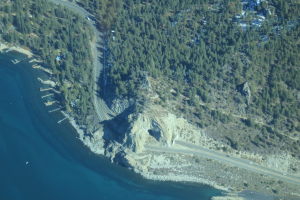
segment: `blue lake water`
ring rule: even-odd
[[[62,118],[57,114],[48,113],[48,109],[43,105],[37,77],[38,72],[30,67],[28,63],[22,62],[16,65],[12,64],[10,60],[21,56],[20,54],[0,54],[0,200],[48,200],[65,200],[69,199],[76,200],[102,200],[106,199],[153,200],[197,199],[206,200],[216,195],[221,195],[220,191],[206,186],[165,182],[159,182],[146,180],[126,169],[112,164],[106,159],[90,152],[76,137],[76,133],[66,121],[59,125],[57,121]]]

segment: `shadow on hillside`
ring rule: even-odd
[[[128,119],[129,114],[133,113],[134,110],[133,107],[130,107],[127,109],[119,115],[110,120],[109,120],[102,122],[103,126],[103,133],[104,131],[103,139],[105,139],[105,141],[115,141],[121,143],[122,143],[126,133],[130,126]]]

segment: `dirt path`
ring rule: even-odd
[[[87,11],[74,3],[64,0],[48,0],[51,2],[57,4],[62,5],[85,18],[87,22],[91,27],[94,33],[95,38],[94,39],[91,44],[91,50],[93,57],[93,61],[94,65],[93,72],[94,83],[93,88],[94,88],[93,97],[93,102],[95,110],[96,113],[100,121],[101,122],[110,119],[114,114],[108,107],[107,105],[102,98],[98,95],[99,88],[98,79],[99,81],[101,71],[103,71],[103,66],[101,62],[100,63],[100,59],[102,56],[102,52],[100,51],[101,47],[102,39],[102,33],[97,29],[96,24],[91,18],[92,15]]]

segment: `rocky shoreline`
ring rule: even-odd
[[[92,137],[86,135],[79,127],[74,120],[70,118],[70,121],[79,134],[79,138],[94,153],[105,156],[113,162],[130,169],[147,179],[161,181],[190,182],[209,185],[226,193],[237,195],[228,199],[244,199],[238,195],[241,192],[247,190],[255,191],[254,194],[266,194],[275,199],[276,196],[288,200],[299,197],[298,193],[291,194],[297,190],[297,185],[289,184],[279,181],[268,176],[256,173],[243,169],[228,165],[209,159],[194,155],[177,154],[164,152],[155,152],[146,146],[153,145],[152,148],[159,147],[178,147],[174,143],[174,139],[183,138],[190,140],[193,138],[193,134],[188,124],[182,118],[177,118],[171,114],[166,112],[165,114],[156,115],[154,109],[149,111],[136,114],[129,114],[127,121],[128,121],[127,128],[118,123],[119,129],[115,127],[108,128],[107,122],[103,122],[101,128],[92,135]],[[148,131],[150,130],[159,132],[156,137]]]
[[[241,169],[233,167],[208,159],[195,156],[180,154],[174,154],[163,152],[152,152],[145,146],[150,145],[160,147],[169,147],[174,146],[175,140],[180,139],[198,145],[203,146],[209,149],[221,148],[225,146],[217,142],[206,136],[204,132],[195,128],[184,119],[174,115],[167,110],[150,103],[151,104],[147,105],[150,109],[145,108],[144,111],[137,113],[131,113],[122,120],[126,123],[125,127],[122,126],[111,128],[110,125],[120,123],[115,118],[102,122],[100,128],[92,134],[87,134],[76,122],[74,118],[65,112],[62,112],[77,132],[81,141],[94,153],[108,157],[113,162],[117,163],[131,169],[142,176],[147,179],[163,181],[192,182],[210,185],[215,188],[228,192],[234,191],[236,193],[245,190],[250,190],[264,192],[274,195],[279,196],[292,194],[300,198],[300,194],[296,193],[297,189],[294,185],[286,184],[277,180]],[[33,54],[30,50],[17,46],[10,45],[5,43],[0,43],[0,52],[7,51],[16,51],[25,55],[29,58],[33,58]],[[251,155],[245,152],[236,152],[227,146],[228,153],[238,157],[243,157],[252,161],[263,160],[257,155]],[[270,167],[281,167],[280,170],[286,171],[283,164],[276,165],[278,158],[273,156],[271,164],[267,162],[260,164]],[[290,156],[284,156],[285,159]]]
[[[100,155],[110,158],[112,162],[116,162],[115,155],[111,154],[111,152],[105,148],[105,141],[103,138],[103,126],[98,130],[92,134],[92,137],[88,136],[82,128],[78,124],[74,118],[65,112],[63,110],[61,113],[67,118],[70,124],[71,124],[78,134],[78,139],[80,139],[83,143],[85,145],[94,153]],[[148,171],[140,170],[137,167],[131,166],[128,168],[130,168],[143,177],[147,179],[162,181],[186,182],[192,182],[210,185],[217,189],[225,191],[229,191],[229,188],[218,186],[215,182],[188,176],[184,175],[176,174],[172,174],[166,175],[168,174],[161,175],[152,173]],[[0,43],[0,52],[4,52],[15,51],[22,54],[26,55],[28,58],[32,58],[34,56],[31,51],[21,47],[8,45],[9,44]],[[120,162],[121,165],[125,164]]]
[[[76,130],[78,134],[78,138],[94,153],[105,156],[114,162],[133,170],[147,179],[162,181],[191,182],[209,185],[217,189],[237,194],[241,191],[246,190],[251,190],[261,192],[266,192],[271,195],[279,196],[283,199],[288,199],[297,198],[297,186],[283,183],[266,176],[259,175],[242,169],[222,164],[216,161],[193,155],[175,154],[163,152],[151,152],[147,146],[151,145],[159,147],[171,147],[175,145],[173,141],[180,139],[211,148],[219,144],[215,143],[195,128],[182,118],[179,118],[166,110],[156,105],[147,105],[143,112],[126,115],[122,120],[126,122],[126,126],[119,126],[119,122],[114,119],[102,122],[100,128],[92,134],[88,134],[76,123],[75,119],[66,113],[62,112]],[[25,54],[30,59],[33,55],[29,50],[19,47],[0,44],[0,51],[9,50]],[[110,127],[111,124],[117,124],[117,128]],[[289,194],[293,194],[291,198]]]

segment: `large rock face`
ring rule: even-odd
[[[142,152],[146,144],[154,143],[158,142],[164,145],[171,145],[176,134],[176,116],[165,111],[161,107],[160,109],[154,108],[148,108],[142,113],[135,115],[131,115],[128,117],[131,125],[126,134],[125,133],[124,143],[127,147],[131,148],[133,152]]]
[[[190,126],[185,119],[176,117],[174,114],[168,112],[160,106],[156,105],[148,106],[141,112],[129,114],[127,117],[123,117],[121,121],[123,122],[126,121],[126,126],[120,124],[120,121],[118,126],[113,122],[115,128],[108,130],[106,136],[108,138],[107,141],[110,145],[107,145],[106,149],[113,158],[115,154],[121,151],[130,151],[135,153],[139,153],[144,151],[146,145],[150,145],[169,146],[173,144],[175,138],[188,137],[186,131],[190,130],[191,135],[195,135],[195,129]],[[115,148],[116,146],[120,146],[120,148]],[[111,124],[107,126],[112,127]]]
[[[123,139],[119,142],[123,148],[124,151],[124,148],[135,153],[139,153],[143,152],[146,146],[152,145],[165,146],[165,147],[173,145],[175,140],[187,141],[195,144],[199,144],[203,146],[209,146],[214,145],[214,142],[205,135],[205,131],[198,128],[193,125],[183,118],[175,115],[169,112],[162,107],[158,105],[152,105],[145,108],[143,112],[136,114],[130,114],[128,117],[128,128],[122,130],[124,134]]]

